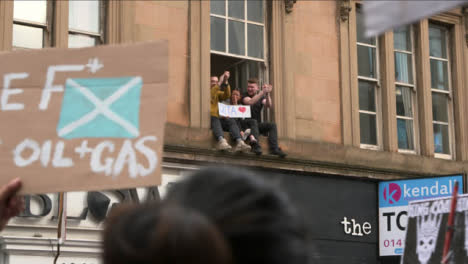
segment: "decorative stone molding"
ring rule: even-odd
[[[346,22],[349,18],[349,13],[351,12],[352,8],[349,0],[340,0],[339,3],[339,12],[340,18],[342,22]]]
[[[294,10],[293,9],[294,4],[298,1],[296,0],[285,0],[285,7],[286,13],[290,13]]]
[[[465,37],[467,47],[468,45],[468,5],[464,7],[463,8],[463,14],[465,22]]]

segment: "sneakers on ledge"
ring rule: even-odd
[[[275,149],[277,150],[271,150],[270,153],[272,155],[276,155],[281,158],[284,158],[288,155],[279,148]]]
[[[251,147],[244,142],[245,141],[240,140],[240,142],[239,140],[233,150],[234,152],[238,152],[242,151],[243,152],[247,152],[251,150]]]
[[[256,154],[257,155],[261,155],[262,153],[262,149],[260,145],[261,144],[259,144],[256,142],[255,142],[251,144],[252,148],[252,152]]]
[[[227,142],[225,138],[221,138],[223,139],[219,140],[216,146],[217,150],[223,151],[227,151],[232,149],[232,148]]]

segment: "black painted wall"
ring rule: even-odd
[[[377,192],[377,182],[359,180],[329,175],[315,174],[304,175],[289,173],[280,174],[278,173],[270,174],[288,193],[293,203],[297,206],[308,229],[310,240],[310,250],[312,257],[312,263],[331,264],[357,264],[378,263],[378,235]],[[361,236],[353,236],[344,232],[344,227],[341,223],[346,216],[349,222],[351,218],[361,225],[368,221],[371,225],[371,234]]]

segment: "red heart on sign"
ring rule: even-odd
[[[246,110],[246,108],[244,107],[239,107],[239,111],[242,113],[244,113]]]

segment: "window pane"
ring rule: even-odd
[[[434,124],[433,123],[434,137],[434,148],[435,153],[450,154],[449,137],[448,125]]]
[[[396,104],[397,116],[402,116],[411,117],[413,116],[412,101],[412,88],[407,87],[397,86],[396,89]]]
[[[414,150],[414,143],[413,124],[413,120],[397,119],[397,127],[398,147],[399,149]]]
[[[430,60],[431,80],[431,88],[436,89],[444,90],[448,91],[449,90],[448,79],[448,65],[446,61],[441,61],[433,59]]]
[[[14,19],[26,20],[41,23],[46,23],[47,11],[47,4],[46,0],[35,0],[31,1],[19,0],[14,0]]]
[[[262,23],[264,23],[263,4],[263,0],[248,0],[247,2],[247,6],[248,20],[257,22]]]
[[[376,121],[376,116],[370,114],[360,113],[360,136],[361,144],[377,145]]]
[[[448,100],[447,95],[443,94],[436,93],[432,93],[432,102],[433,120],[435,121],[444,122],[448,122]]]
[[[43,47],[43,29],[41,28],[30,27],[21,25],[13,24],[13,47],[32,49],[39,49]]]
[[[68,44],[69,48],[75,48],[88,47],[95,46],[96,44],[96,39],[92,37],[81,35],[73,34],[69,34]]]
[[[242,0],[229,0],[228,3],[228,13],[230,17],[238,18],[240,19],[244,19],[244,12],[245,14],[244,7],[244,3],[246,3]]]
[[[229,53],[231,53],[241,55],[245,55],[245,36],[244,23],[235,21],[229,20]]]
[[[430,52],[430,56],[442,58],[447,58],[446,45],[447,45],[446,40],[446,29],[433,25],[429,25],[429,36]]]
[[[252,24],[248,24],[248,56],[254,57],[257,58],[263,58],[263,44],[263,26],[254,25]]]
[[[100,18],[99,5],[100,1],[92,0],[82,0],[78,1],[69,1],[69,29],[88,31],[86,32],[100,33]]]
[[[225,13],[225,1],[227,0],[210,0],[210,11],[212,14],[223,15],[224,17]]]
[[[247,61],[248,69],[248,78],[255,78],[259,79],[259,71],[261,63],[260,62],[252,61]],[[248,80],[244,80],[245,82]]]
[[[362,10],[359,8],[356,9],[356,13],[357,33],[357,42],[371,44],[371,45],[375,45],[376,43],[375,38],[366,38],[364,33],[364,20],[362,12],[361,14]]]
[[[358,45],[358,75],[361,76],[373,78],[377,78],[376,74],[375,53],[375,49],[373,48]]]
[[[240,89],[245,92],[247,89],[247,81],[249,78],[248,67],[251,66],[247,64],[249,63],[243,63],[238,66],[239,77],[239,81]]]
[[[225,19],[223,19],[215,17],[211,17],[211,30],[210,34],[211,38],[210,40],[211,50],[226,52],[226,43],[225,39],[226,35],[225,23]]]
[[[359,109],[367,111],[376,112],[375,97],[375,87],[373,83],[364,81],[359,81]]]
[[[412,51],[411,44],[411,33],[410,26],[403,26],[394,30],[394,48],[395,50],[399,50]]]
[[[412,55],[410,54],[395,52],[395,80],[398,82],[413,84],[413,76],[412,59]]]

